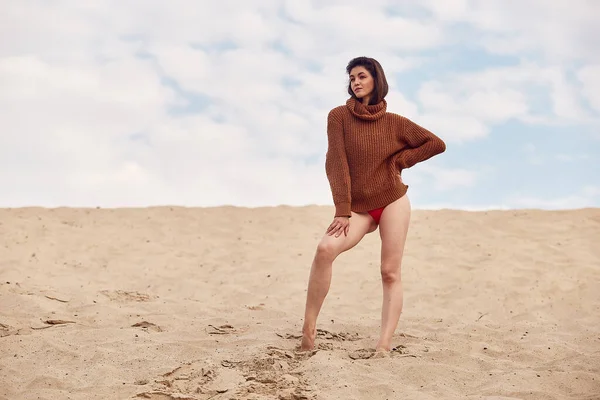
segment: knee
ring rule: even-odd
[[[396,263],[391,264],[383,264],[381,268],[381,276],[382,282],[386,284],[390,284],[398,282],[401,280],[401,272],[400,265]]]
[[[317,247],[315,256],[318,260],[328,262],[333,262],[337,256],[338,251],[336,246],[330,242],[322,241],[324,242],[319,243]]]

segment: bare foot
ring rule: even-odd
[[[310,351],[314,349],[314,344],[316,337],[317,332],[316,329],[311,330],[307,330],[303,329],[303,333],[301,343],[300,350],[303,351]]]
[[[373,355],[373,358],[378,359],[387,358],[391,357],[391,353],[389,351],[385,351],[380,349],[378,350],[376,350]]]
[[[375,349],[376,352],[390,352],[391,350],[391,346],[389,345],[383,345],[380,343],[378,343]]]

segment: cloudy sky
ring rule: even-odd
[[[574,208],[600,205],[600,53],[598,49],[600,1],[532,0],[395,0],[264,0],[252,1],[230,0],[130,0],[126,1],[8,0],[0,4],[0,207],[33,206],[121,207],[163,205],[205,206],[228,205],[248,206],[332,204],[324,167],[327,111],[347,100],[345,66],[352,57],[366,55],[381,61],[391,85],[388,110],[408,117],[446,140],[446,153],[403,172],[414,208]]]

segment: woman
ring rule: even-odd
[[[375,350],[389,352],[393,335],[398,324],[403,304],[403,292],[401,278],[401,264],[411,213],[411,205],[406,194],[408,186],[403,183],[400,175],[402,171],[445,151],[445,143],[432,133],[402,116],[386,111],[387,104],[384,98],[388,92],[388,86],[382,66],[373,58],[359,57],[350,61],[346,69],[349,76],[348,92],[350,97],[344,104],[329,111],[327,123],[328,147],[325,165],[335,207],[335,217],[317,247],[310,273],[301,346],[302,351],[314,349],[317,318],[331,283],[332,265],[337,256],[355,246],[367,234],[379,229],[381,241],[381,276],[383,288],[381,331]]]

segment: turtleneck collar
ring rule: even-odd
[[[377,104],[364,106],[361,102],[356,100],[356,99],[352,97],[347,100],[346,105],[352,114],[356,117],[363,120],[373,121],[378,119],[382,117],[386,114],[387,104],[384,98],[381,102]]]

